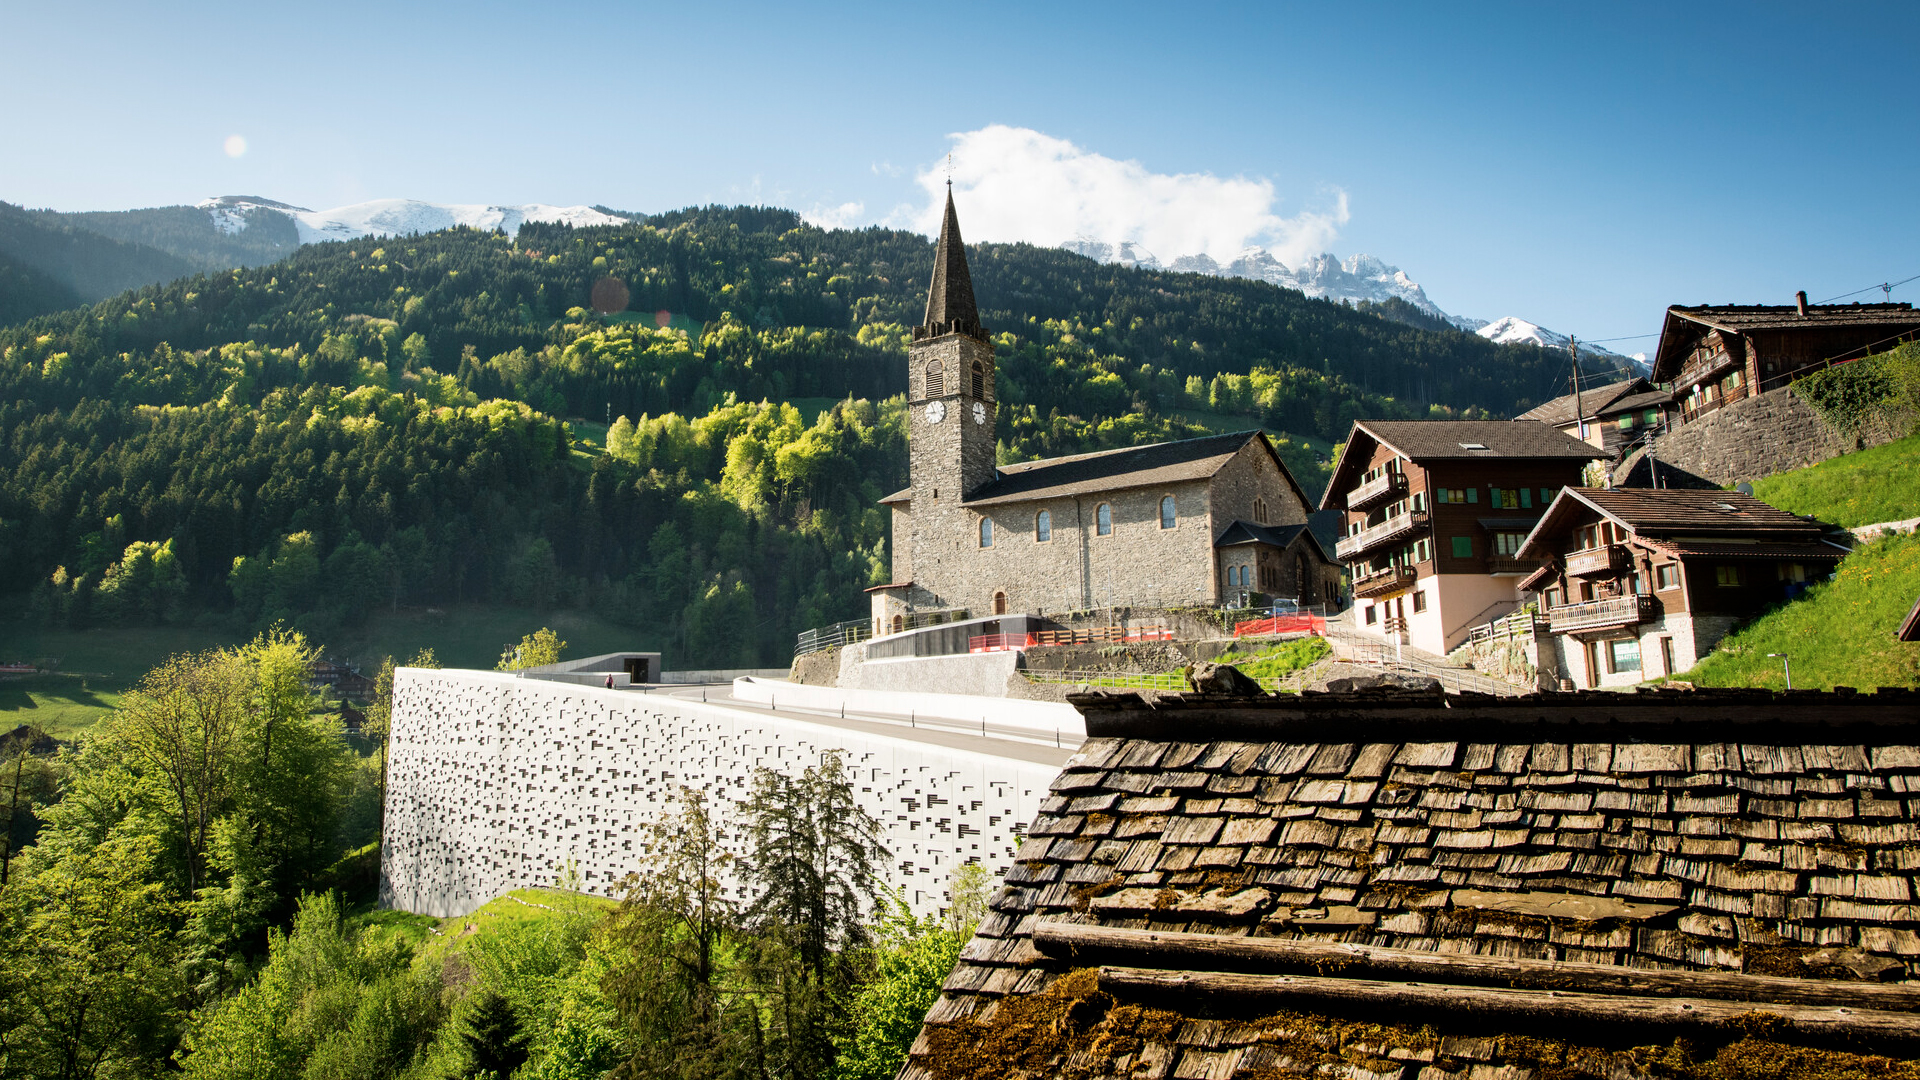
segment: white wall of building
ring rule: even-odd
[[[959,864],[978,859],[996,876],[1004,873],[1057,768],[783,718],[758,716],[678,698],[517,678],[508,673],[403,668],[396,671],[380,898],[394,908],[443,917],[463,915],[513,888],[557,885],[573,866],[585,891],[614,897],[622,877],[645,868],[644,827],[667,809],[682,784],[706,793],[711,812],[730,828],[757,766],[795,772],[817,763],[825,750],[841,750],[861,806],[881,823],[887,848],[886,878],[922,916],[942,909],[950,876]]]

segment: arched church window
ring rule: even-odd
[[[903,631],[904,627],[904,619],[902,615],[895,614],[892,618],[891,624],[893,633],[899,633]]]
[[[925,367],[925,398],[933,398],[942,396],[946,393],[944,385],[944,366],[941,360],[932,360]]]
[[[1259,524],[1266,524],[1268,520],[1268,512],[1267,505],[1263,499],[1255,499],[1253,507],[1255,522]]]
[[[1096,507],[1096,531],[1098,536],[1106,536],[1111,535],[1113,530],[1112,519],[1112,512],[1110,504],[1102,503]]]
[[[1049,542],[1051,538],[1051,518],[1050,511],[1042,510],[1037,513],[1035,520],[1035,538],[1037,542]]]
[[[1174,496],[1168,495],[1161,500],[1160,509],[1160,528],[1165,529],[1171,529],[1176,527],[1177,522]]]
[[[975,399],[984,400],[986,396],[985,387],[985,374],[982,362],[976,361],[972,365],[972,395]]]
[[[993,613],[996,615],[1005,615],[1008,611],[1008,600],[1005,591],[996,591],[993,596]]]
[[[983,548],[989,548],[993,546],[993,523],[991,518],[982,517],[979,524],[979,546]]]

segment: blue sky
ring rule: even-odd
[[[651,212],[701,202],[768,202],[837,220],[919,224],[957,134],[974,159],[954,166],[962,192],[985,175],[1075,206],[961,206],[969,238],[1048,241],[1052,221],[1148,226],[1169,215],[1212,244],[1240,235],[1281,249],[1371,253],[1405,269],[1444,310],[1487,318],[1513,314],[1590,339],[1655,332],[1667,303],[1785,303],[1802,287],[1816,300],[1920,273],[1920,216],[1913,205],[1920,145],[1912,67],[1920,4],[1885,4],[1013,5],[507,4],[47,4],[0,0],[11,46],[0,76],[0,200],[67,210],[129,208],[251,193],[318,209],[383,196],[454,202],[594,204]],[[1091,167],[1111,182],[1087,186],[1018,171]],[[238,133],[248,149],[229,157],[222,143]],[[1893,298],[1920,301],[1918,281]]]

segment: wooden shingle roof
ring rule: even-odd
[[[1765,554],[1752,545],[1762,541],[1794,549],[1787,554],[1837,558],[1845,552],[1822,542],[1823,527],[1743,493],[1716,489],[1563,488],[1546,510],[1518,553],[1519,558],[1545,558],[1553,556],[1553,542],[1590,514],[1598,514],[1632,530],[1638,537],[1695,553],[1713,554],[1717,544],[1743,543],[1742,555]]]
[[[1192,1078],[1332,1076],[1438,1080],[1735,1075],[1772,1076],[1916,1076],[1920,1061],[1920,987],[1910,982],[1920,958],[1920,693],[1886,689],[1876,694],[1740,691],[1538,695],[1509,699],[1403,694],[1244,699],[1076,695],[1093,736],[1058,776],[985,919],[948,979],[900,1075],[905,1080],[1067,1077]],[[1682,1069],[1688,1054],[1729,1065],[1724,1071]],[[1665,1058],[1632,1048],[1670,1044]],[[1841,1039],[1847,1052],[1809,1052]]]
[[[1679,373],[1687,353],[1704,334],[1713,329],[1735,334],[1771,331],[1858,329],[1862,348],[1874,342],[1886,343],[1904,332],[1920,331],[1920,313],[1908,303],[1855,304],[1841,305],[1810,305],[1803,316],[1797,305],[1705,305],[1690,307],[1675,305],[1668,308],[1652,366],[1651,379],[1663,383],[1672,381]]]
[[[1547,423],[1526,419],[1509,421],[1416,420],[1412,421],[1356,420],[1319,505],[1326,510],[1340,507],[1335,498],[1353,487],[1371,455],[1371,444],[1385,445],[1415,463],[1448,460],[1502,459],[1507,460],[1593,460],[1609,457],[1607,452],[1573,437]]]
[[[1671,400],[1670,393],[1655,390],[1642,378],[1636,378],[1584,389],[1577,395],[1571,393],[1551,400],[1521,414],[1516,419],[1537,421],[1558,427],[1576,422],[1576,399],[1584,416],[1591,418],[1607,413],[1634,409]]]

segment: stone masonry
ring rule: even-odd
[[[1721,485],[1757,479],[1824,461],[1857,448],[1853,442],[1833,432],[1811,407],[1792,393],[1792,387],[1783,387],[1757,396],[1740,399],[1658,437],[1653,444],[1653,456],[1661,466],[1673,466]],[[1636,456],[1621,464],[1617,477],[1622,478],[1640,460]],[[1861,442],[1870,446],[1887,441],[1885,437],[1867,436]]]

